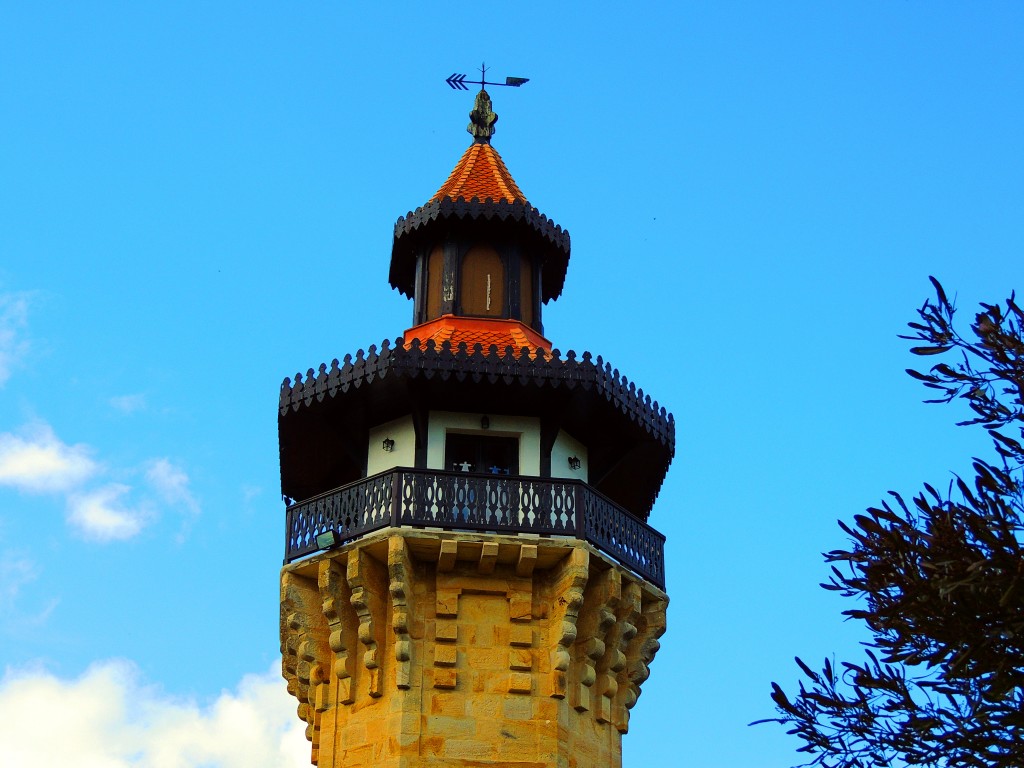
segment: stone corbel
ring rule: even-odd
[[[613,703],[618,691],[618,673],[625,668],[626,660],[623,647],[635,636],[636,629],[628,620],[634,610],[639,610],[639,585],[632,583],[622,584],[621,572],[614,568],[614,598],[607,603],[607,609],[613,618],[606,631],[604,639],[605,649],[603,655],[595,666],[596,676],[594,717],[599,722],[610,722],[613,717]]]
[[[307,723],[306,736],[312,743],[315,755],[318,749],[320,712],[325,709],[327,670],[330,664],[331,652],[327,644],[327,625],[319,603],[319,593],[311,580],[287,572],[282,576],[281,597],[282,629],[282,672],[288,683],[288,690],[299,700],[298,715]]]
[[[628,729],[629,711],[635,704],[641,692],[641,685],[649,676],[649,666],[660,647],[659,638],[666,632],[668,598],[644,595],[642,599],[642,609],[637,619],[637,633],[626,649],[627,660],[625,669],[619,674],[620,690],[620,699],[617,703],[619,715],[615,725],[621,733],[626,733]]]
[[[570,650],[577,639],[577,624],[589,575],[589,553],[581,548],[573,548],[559,566],[559,571],[553,581],[552,601],[553,607],[550,619],[555,645],[551,656],[550,697],[561,699],[565,697],[568,687],[568,676],[572,660]]]
[[[383,694],[382,650],[385,646],[386,608],[383,598],[388,586],[383,566],[377,562],[362,548],[350,550],[347,565],[347,581],[351,590],[351,603],[359,619],[358,638],[365,648],[363,655],[363,664],[368,672],[368,692],[371,697],[379,697]]]
[[[585,590],[582,610],[578,622],[577,641],[572,649],[573,663],[573,672],[571,676],[570,703],[578,712],[593,710],[599,703],[596,698],[600,691],[595,689],[599,667],[606,651],[605,636],[616,621],[614,610],[620,601],[621,579],[618,571],[613,568],[604,571],[590,579]]]
[[[358,618],[351,602],[351,591],[346,578],[346,568],[338,559],[332,558],[319,563],[318,581],[323,611],[329,627],[328,643],[334,654],[333,673],[337,680],[337,700],[339,704],[350,704],[354,702],[353,680],[355,670],[353,656],[358,640]]]
[[[628,666],[628,651],[638,635],[638,626],[641,616],[642,587],[640,583],[630,581],[622,587],[622,598],[617,614],[616,633],[616,664],[609,671],[614,671],[615,686],[614,693],[608,696],[611,707],[611,721],[621,733],[626,731],[628,721],[627,706],[632,706],[635,702],[635,697],[629,685]]]
[[[411,685],[411,664],[413,644],[410,635],[410,609],[409,602],[412,592],[412,586],[410,580],[412,576],[412,566],[404,537],[394,536],[389,539],[388,561],[389,585],[392,601],[392,629],[395,635],[396,683],[398,689],[409,689]]]

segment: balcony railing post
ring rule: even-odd
[[[585,505],[584,490],[582,484],[578,481],[574,481],[572,488],[573,496],[573,503],[575,514],[575,529],[576,537],[582,540],[586,540]]]
[[[289,563],[291,555],[291,534],[293,514],[293,509],[291,504],[286,507],[285,523],[286,531],[285,538],[286,542],[284,559],[283,563],[286,565]]]
[[[403,472],[399,469],[395,469],[392,474],[391,487],[392,500],[391,501],[391,527],[398,527],[400,524],[400,513],[402,498]]]

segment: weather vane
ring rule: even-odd
[[[487,85],[498,86],[507,86],[518,87],[529,81],[529,78],[515,77],[507,77],[504,83],[486,81],[485,76],[488,68],[483,63],[480,69],[481,73],[481,81],[467,81],[471,84],[479,84],[482,88]],[[450,77],[446,79],[446,83],[453,89],[458,90],[469,90],[466,84],[466,79],[467,75],[463,74],[453,73]]]

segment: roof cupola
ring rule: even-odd
[[[460,330],[492,327],[499,348],[510,342],[513,346],[550,347],[543,336],[542,305],[561,295],[570,253],[570,235],[531,205],[490,142],[498,119],[486,89],[477,94],[467,130],[474,138],[444,183],[425,205],[399,219],[395,226],[389,283],[403,294],[414,299],[413,326],[405,336],[457,342]]]

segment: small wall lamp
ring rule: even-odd
[[[579,470],[581,466],[581,461],[578,457],[574,456],[570,456],[568,459],[568,463],[571,470]]]
[[[389,437],[385,437],[383,441],[382,446],[383,451],[391,453],[394,449],[395,445],[395,441]]]
[[[487,415],[483,415],[480,422],[481,428],[483,430],[489,429],[490,423],[489,419]]]

